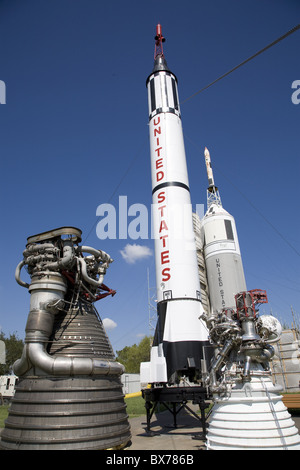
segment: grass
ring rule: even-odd
[[[0,429],[4,427],[4,422],[8,415],[8,406],[3,406],[5,405],[1,406],[0,407]]]
[[[127,398],[126,397],[125,402],[127,406],[127,412],[129,416],[129,418],[132,418],[137,417],[142,415],[146,415],[145,402],[145,400],[141,397],[133,397],[131,398]]]
[[[146,418],[146,414],[145,401],[142,396],[138,397],[126,398],[125,401],[127,408],[127,413],[129,416],[129,418],[139,417],[144,415]],[[155,413],[158,413],[166,410],[166,408],[163,404],[159,403],[156,408]]]
[[[131,398],[127,398],[126,397],[125,402],[127,406],[127,413],[130,419],[131,418],[138,417],[143,415],[146,416],[145,401],[142,397],[133,397]],[[165,411],[167,408],[161,403],[159,403],[156,408],[155,413],[159,413]],[[195,412],[200,414],[200,409]],[[212,406],[212,403],[209,408],[209,410]],[[208,410],[206,410],[207,414]]]

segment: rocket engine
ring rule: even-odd
[[[227,309],[204,317],[210,331],[210,338],[216,348],[217,353],[211,365],[208,383],[214,398],[214,406],[211,413],[206,445],[208,450],[300,450],[300,437],[296,426],[283,402],[280,393],[282,388],[272,384],[269,362],[274,353],[273,343],[280,339],[281,331],[281,325],[277,319],[269,315],[263,315],[259,317],[257,308],[259,303],[266,303],[267,299],[265,291],[256,290],[241,292],[235,296],[236,304],[236,309]]]
[[[28,237],[23,259],[16,268],[16,281],[30,292],[30,309],[26,326],[25,344],[22,356],[12,367],[19,380],[6,423],[1,435],[0,448],[11,450],[77,450],[123,448],[131,438],[120,377],[123,372],[123,366],[115,361],[115,357],[101,320],[94,305],[95,301],[115,293],[103,284],[105,272],[113,260],[103,251],[81,245],[81,231],[73,227],[64,227]],[[23,281],[19,275],[25,265],[31,278],[30,284]]]

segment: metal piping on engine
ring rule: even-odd
[[[78,260],[81,266],[81,273],[84,280],[93,286],[98,287],[103,283],[104,278],[104,274],[100,275],[98,280],[95,280],[89,277],[87,273],[87,267],[85,262],[84,259],[80,258],[78,258]]]
[[[217,373],[229,354],[233,347],[235,343],[235,342],[234,338],[229,338],[225,343],[222,349],[214,360],[211,365],[210,373],[208,379],[213,390],[217,388]]]
[[[15,278],[18,284],[23,287],[28,288],[29,288],[29,284],[21,280],[20,275],[22,269],[25,265],[26,264],[25,260],[22,260],[20,263],[19,262],[15,271]]]
[[[121,375],[124,371],[124,366],[119,363],[96,358],[82,357],[52,356],[47,353],[46,349],[52,333],[56,314],[63,309],[67,286],[66,281],[62,273],[65,270],[71,270],[81,278],[81,284],[85,282],[89,284],[88,292],[95,296],[103,281],[105,272],[109,265],[113,261],[107,253],[87,246],[74,247],[73,239],[61,240],[62,249],[60,249],[52,243],[47,242],[43,243],[29,244],[24,252],[24,258],[16,268],[15,277],[18,284],[29,289],[31,295],[30,308],[26,329],[25,345],[21,358],[15,362],[13,368],[16,375],[20,376],[25,374],[32,367],[40,369],[44,374],[73,376],[77,375],[105,375],[114,374]],[[31,283],[29,284],[21,280],[20,275],[21,270],[27,264],[28,271],[31,276]],[[93,255],[85,258],[81,255],[84,251]]]

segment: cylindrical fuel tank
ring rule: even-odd
[[[148,383],[177,382],[182,375],[192,377],[195,381],[196,372],[201,371],[201,362],[205,357],[205,351],[210,347],[207,329],[199,318],[203,312],[194,233],[190,192],[176,77],[169,69],[163,54],[158,54],[155,59],[153,70],[147,80],[148,98],[152,193],[152,205],[153,237],[155,241],[155,255],[158,321],[151,352],[150,364],[142,363],[141,374]]]
[[[221,206],[213,203],[209,208],[202,220],[202,228],[204,232],[204,254],[205,258],[210,297],[211,308],[214,312],[219,311],[225,308],[235,308],[235,295],[240,292],[246,291],[246,285],[240,250],[235,221],[233,217]]]

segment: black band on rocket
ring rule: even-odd
[[[189,187],[185,184],[180,182],[164,182],[166,183],[162,183],[154,187],[154,188],[152,191],[152,195],[158,190],[159,190],[165,187],[174,186],[180,187],[184,189],[185,189],[190,192],[190,191]]]

